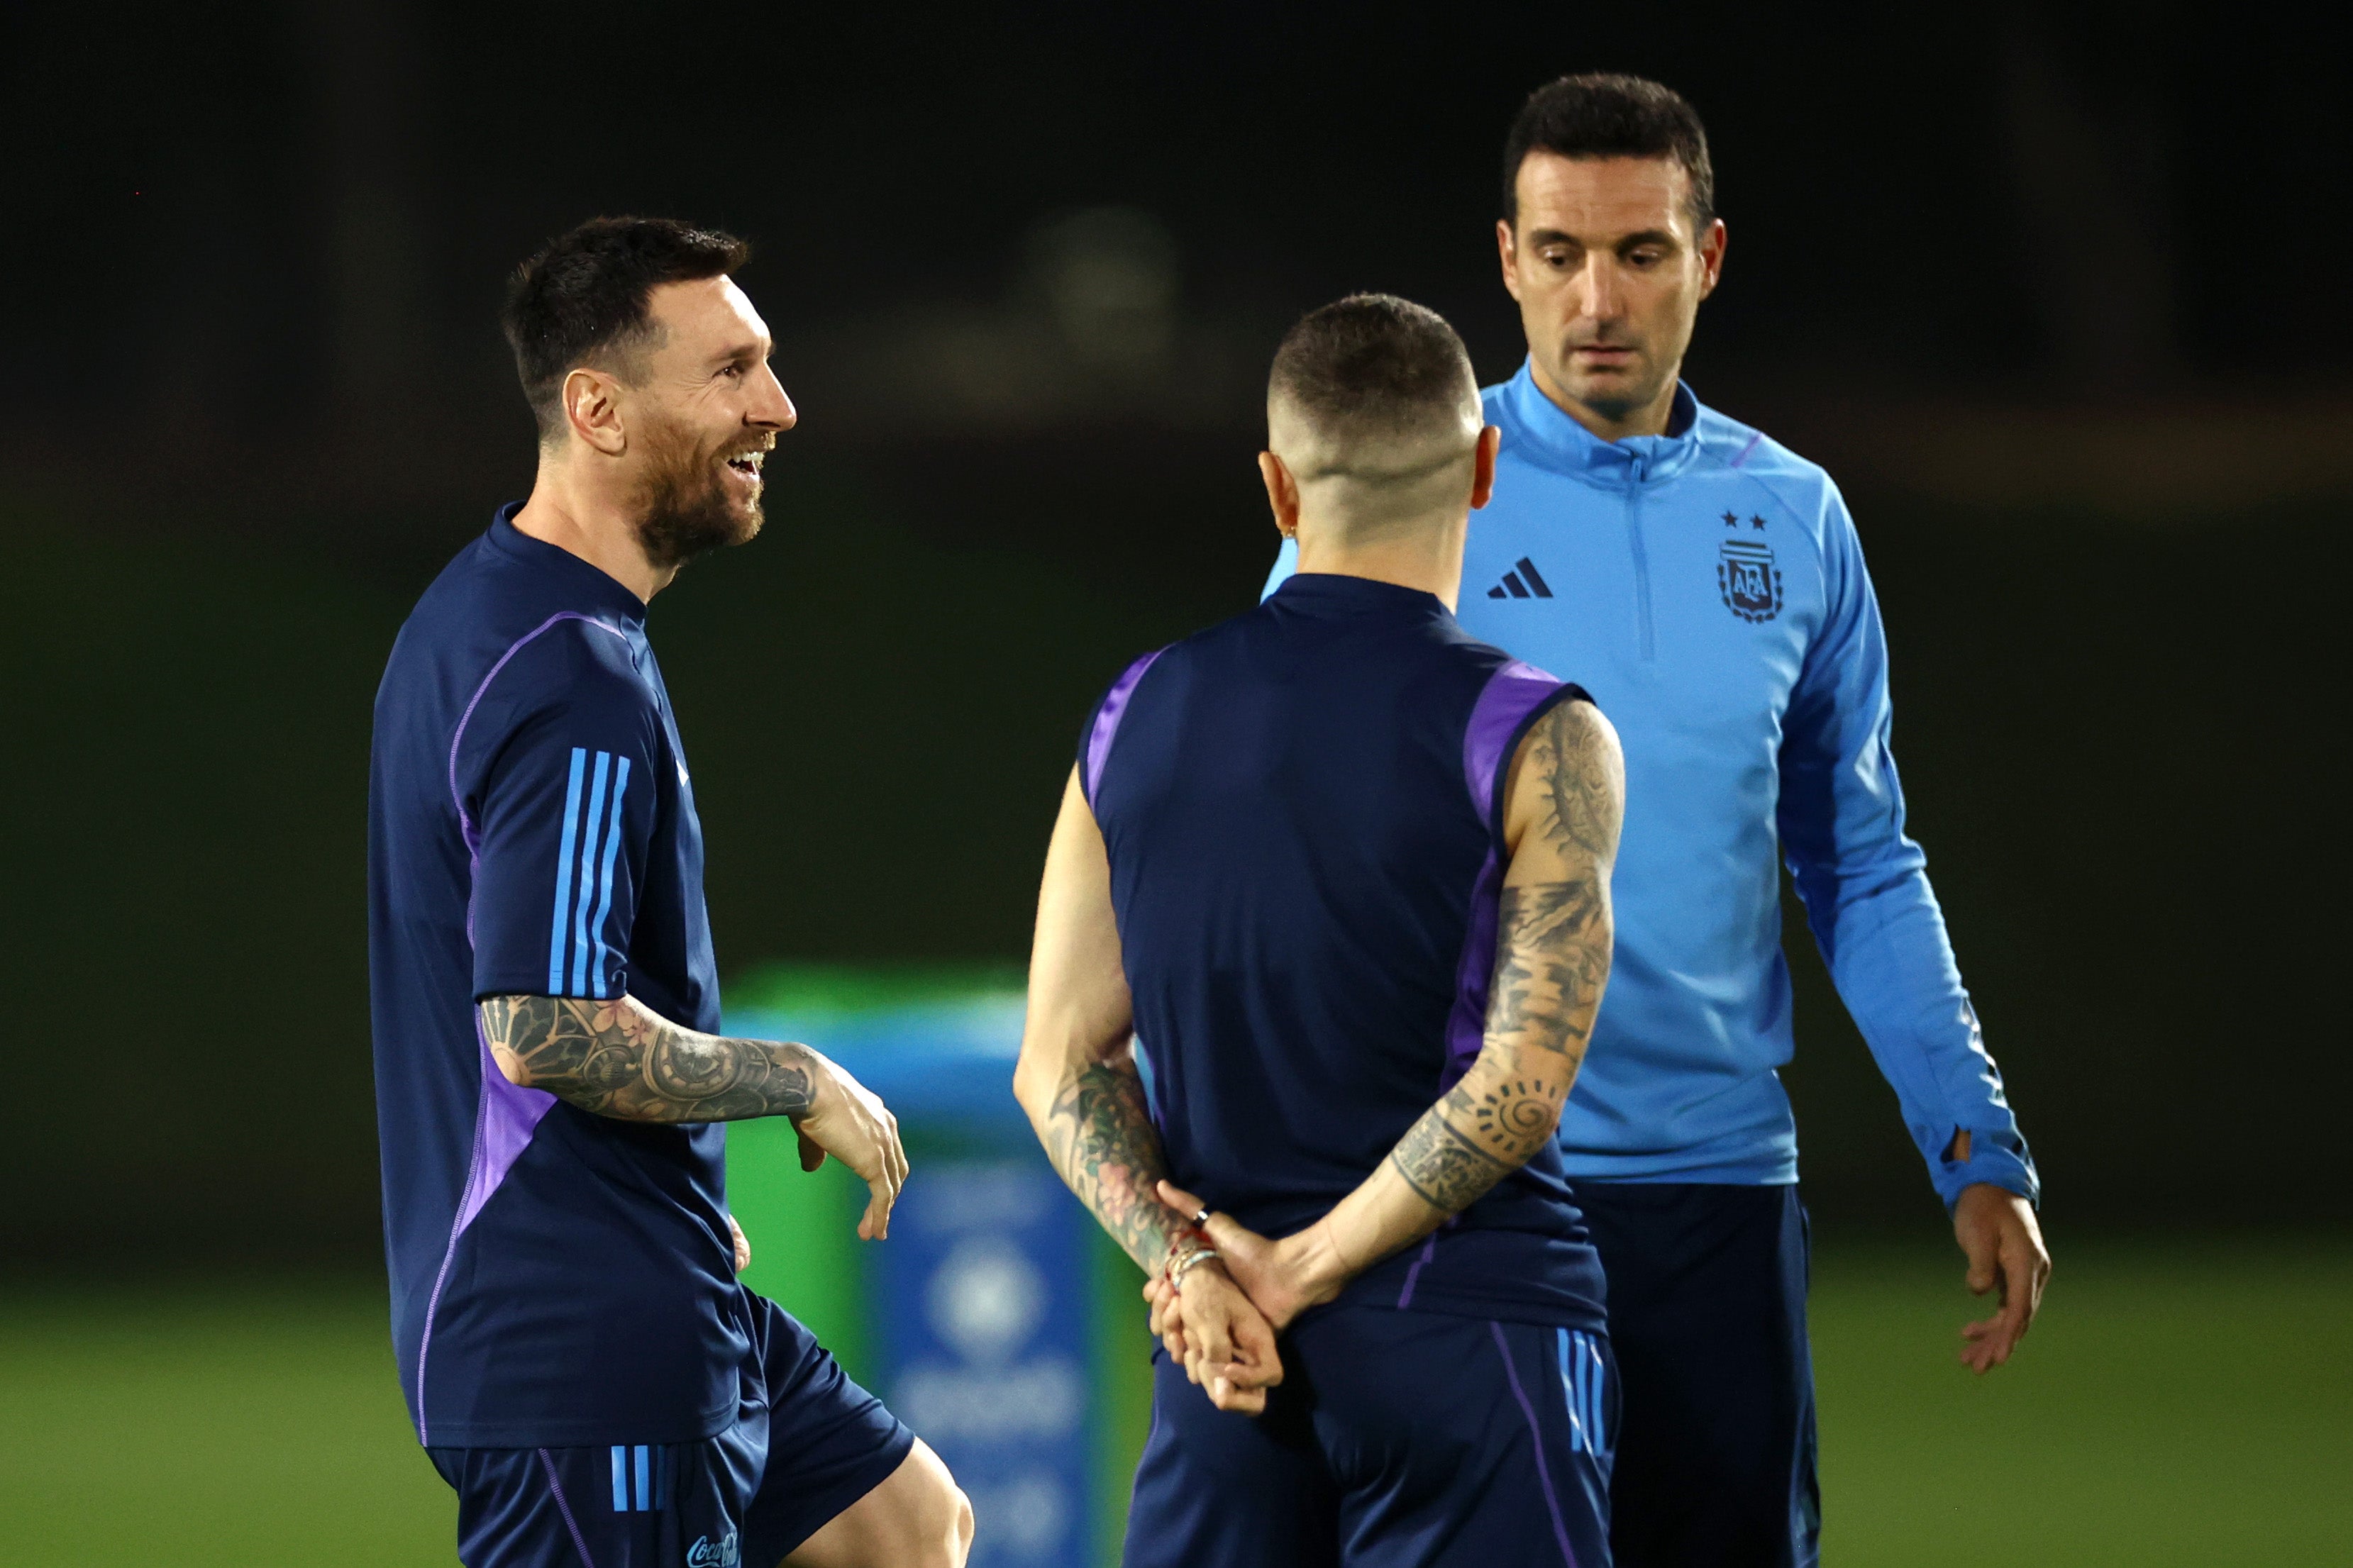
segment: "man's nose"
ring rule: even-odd
[[[746,413],[746,422],[757,427],[781,431],[792,428],[797,421],[797,409],[771,368],[763,363],[751,404]]]
[[[1582,286],[1584,314],[1597,321],[1610,321],[1620,314],[1623,301],[1618,286],[1616,258],[1606,252],[1588,252],[1583,269]]]

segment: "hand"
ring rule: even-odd
[[[1335,1298],[1350,1275],[1326,1243],[1323,1221],[1278,1242],[1251,1232],[1228,1215],[1212,1213],[1203,1226],[1232,1280],[1240,1285],[1278,1334],[1303,1310]],[[1183,1215],[1197,1214],[1205,1206],[1199,1199],[1162,1180],[1156,1186],[1161,1201]]]
[[[2033,1320],[2052,1267],[2032,1207],[2025,1199],[1990,1184],[1974,1184],[1963,1190],[1954,1210],[1955,1234],[1968,1263],[1966,1280],[1969,1291],[1980,1296],[2000,1287],[2000,1310],[1993,1317],[1965,1326],[1961,1361],[1980,1376],[1993,1366],[2005,1364]]]
[[[1189,1381],[1204,1389],[1218,1409],[1255,1415],[1264,1411],[1268,1388],[1282,1382],[1282,1372],[1271,1325],[1214,1258],[1187,1269],[1176,1294],[1190,1329],[1181,1358]]]
[[[871,1199],[856,1228],[861,1239],[874,1240],[887,1237],[890,1214],[910,1170],[894,1117],[881,1100],[835,1063],[810,1048],[814,1091],[811,1110],[792,1120],[798,1134],[802,1168],[808,1173],[819,1168],[828,1152],[841,1160],[870,1186]]]
[[[1164,1273],[1155,1273],[1145,1280],[1142,1293],[1149,1307],[1148,1326],[1150,1333],[1160,1339],[1171,1360],[1181,1364],[1187,1360],[1188,1342],[1183,1328],[1183,1302],[1180,1295],[1169,1289]]]
[[[752,1256],[750,1245],[744,1233],[731,1212],[726,1217],[733,1240],[734,1268],[738,1275],[748,1268]]]

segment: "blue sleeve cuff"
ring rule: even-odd
[[[2021,1196],[2039,1209],[2040,1184],[2038,1173],[2023,1138],[2013,1131],[1971,1131],[1971,1156],[1966,1161],[1946,1160],[1941,1153],[1932,1155],[1929,1162],[1932,1182],[1948,1211],[1956,1205],[1963,1190],[1978,1184],[1991,1184]]]

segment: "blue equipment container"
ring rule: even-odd
[[[800,1317],[944,1459],[972,1500],[976,1520],[973,1568],[1088,1568],[1116,1562],[1128,1489],[1148,1413],[1150,1342],[1137,1290],[1143,1277],[1109,1242],[1048,1164],[1009,1089],[1024,1006],[1017,973],[797,969],[767,972],[728,994],[730,1033],[807,1041],[848,1068],[898,1114],[913,1168],[885,1243],[864,1246],[851,1234],[866,1189],[831,1162],[814,1179],[798,1172],[796,1141],[786,1124],[739,1123],[730,1132],[731,1200],[754,1247],[748,1282]]]

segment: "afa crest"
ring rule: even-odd
[[[1776,618],[1783,605],[1782,575],[1768,544],[1760,540],[1727,538],[1721,541],[1716,572],[1721,597],[1732,613],[1744,621],[1757,625]]]

